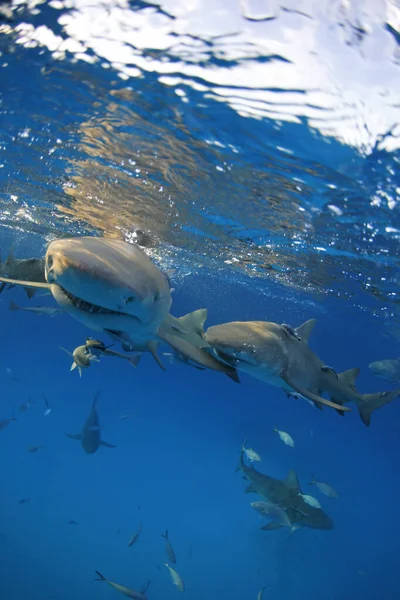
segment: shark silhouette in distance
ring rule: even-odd
[[[317,529],[329,530],[333,528],[333,523],[329,516],[322,509],[313,507],[306,503],[300,494],[301,492],[300,485],[296,474],[292,469],[284,480],[279,480],[261,473],[252,466],[247,466],[244,462],[244,450],[242,449],[240,456],[238,467],[243,473],[249,484],[245,491],[247,493],[255,493],[262,497],[265,501],[278,506],[286,513],[292,525]],[[274,523],[275,527],[271,527],[270,523],[260,528],[266,530],[273,528],[285,527],[278,523]]]
[[[79,434],[64,434],[69,438],[81,441],[82,447],[87,454],[92,454],[96,452],[100,446],[111,448],[117,447],[108,443],[101,439],[101,428],[96,406],[99,397],[99,393],[98,391],[95,397],[89,414]]]
[[[359,372],[358,367],[339,374],[326,364],[308,347],[308,341],[316,320],[312,319],[295,329],[288,325],[262,321],[232,322],[210,327],[205,331],[205,337],[217,357],[233,367],[265,382],[281,388],[289,395],[299,395],[311,401],[320,409],[325,405],[336,409],[341,415],[350,410],[345,404],[352,401],[356,403],[361,418],[365,425],[370,425],[372,411],[382,407],[400,395],[400,389],[369,394],[359,394],[354,384]],[[329,396],[330,401],[323,397],[323,392]]]

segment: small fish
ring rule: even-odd
[[[137,540],[141,532],[142,528],[142,522],[140,522],[138,530],[134,533],[132,535],[128,543],[128,547],[131,547]]]
[[[265,589],[265,587],[263,587],[259,592],[257,596],[257,600],[262,600],[263,596],[263,593]]]
[[[176,557],[168,536],[168,530],[167,528],[165,535],[163,533],[162,536],[166,541],[166,546],[165,544],[167,554],[169,558],[172,563],[176,564]]]
[[[261,461],[261,457],[254,450],[250,448],[246,448],[245,445],[247,441],[247,437],[242,446],[242,450],[250,462],[259,462]]]
[[[145,587],[141,592],[137,592],[120,584],[111,581],[107,579],[99,572],[95,571],[98,576],[97,581],[103,581],[107,583],[116,590],[128,597],[134,600],[147,600],[145,593],[150,584],[150,580]]]
[[[325,482],[316,481],[313,475],[312,479],[313,480],[309,482],[309,485],[316,485],[319,491],[325,495],[326,496],[332,498],[337,498],[340,496],[337,492],[332,486]]]
[[[48,416],[51,412],[52,409],[51,408],[48,399],[44,396],[46,395],[42,394],[42,397],[45,403],[45,407],[44,416]]]
[[[77,346],[72,353],[64,347],[60,346],[61,349],[73,358],[73,362],[71,366],[70,371],[71,371],[77,368],[80,378],[82,375],[82,369],[90,367],[93,362],[99,362],[99,358],[88,349],[86,345]]]
[[[10,368],[6,368],[7,375],[11,378],[9,379],[11,379],[15,381],[19,381],[21,380],[20,377],[16,376]]]
[[[294,441],[291,436],[288,433],[278,430],[276,427],[272,430],[277,433],[282,441],[287,445],[291,447],[294,447]]]
[[[287,527],[291,528],[291,522],[286,512],[276,504],[271,503],[263,501],[254,501],[249,504],[262,515],[270,518],[276,520],[280,524]]]
[[[309,505],[315,508],[321,509],[322,508],[320,502],[314,497],[310,495],[300,493],[297,495],[301,496],[304,501]]]
[[[45,448],[45,446],[41,445],[35,445],[30,447],[29,447],[27,451],[30,453],[35,453],[40,449]]]
[[[29,401],[20,405],[19,410],[20,413],[24,413],[28,410],[30,406],[33,401],[29,397]]]
[[[29,502],[30,500],[30,498],[23,498],[19,500],[18,503],[21,504],[25,504]]]
[[[77,524],[79,523],[74,520],[70,520],[69,522],[68,520],[68,525],[79,525]]]
[[[118,420],[122,420],[121,421],[130,419],[135,417],[135,415],[133,414],[123,414],[118,417]]]
[[[18,310],[31,312],[35,313],[39,315],[47,315],[52,317],[58,314],[67,312],[64,309],[52,307],[44,307],[40,306],[36,307],[22,307],[18,306],[14,301],[10,301],[10,310],[14,311]]]
[[[8,418],[0,420],[0,431],[5,429],[12,421],[16,421],[18,419],[16,419],[13,414],[10,418]]]
[[[168,563],[163,563],[165,567],[169,570],[173,583],[177,586],[180,591],[182,592],[186,589],[185,588],[183,581],[180,576],[175,569],[168,565]]]

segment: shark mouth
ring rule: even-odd
[[[73,306],[79,310],[85,312],[96,315],[121,315],[129,317],[136,320],[140,322],[139,318],[133,315],[95,305],[79,298],[71,293],[61,286],[57,284],[62,292]]]

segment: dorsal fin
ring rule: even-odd
[[[182,326],[183,330],[188,332],[193,331],[202,337],[204,337],[204,324],[207,318],[207,309],[198,309],[181,317],[178,318],[178,320]]]
[[[316,322],[316,319],[310,319],[295,329],[297,334],[301,339],[304,343],[308,344],[309,339]]]
[[[14,242],[11,247],[7,258],[5,262],[6,266],[7,264],[9,265],[15,261],[14,252]]]
[[[284,481],[284,483],[288,489],[289,489],[294,492],[299,493],[300,491],[300,486],[299,481],[297,475],[294,470],[290,470],[287,476]]]
[[[353,368],[339,374],[338,375],[339,380],[344,384],[347,385],[354,390],[356,389],[355,386],[355,382],[360,372],[360,368]]]

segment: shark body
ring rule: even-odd
[[[115,446],[106,442],[101,439],[101,431],[99,417],[96,408],[96,404],[100,393],[97,393],[94,400],[89,414],[79,434],[65,434],[69,437],[80,441],[83,449],[86,453],[91,454],[95,453],[101,445],[110,448],[115,448]]]
[[[247,466],[244,462],[242,449],[238,467],[243,473],[249,484],[245,491],[247,493],[256,493],[266,501],[279,507],[285,511],[292,525],[297,525],[301,527],[305,527],[329,530],[333,528],[333,523],[329,516],[321,509],[313,507],[306,503],[300,495],[301,491],[299,482],[296,473],[291,470],[285,480],[279,480],[264,474],[258,471],[252,466]]]
[[[0,262],[0,276],[6,278],[18,280],[24,280],[28,282],[34,282],[45,283],[45,262],[44,258],[15,259],[12,247],[5,262]],[[12,288],[15,284],[3,281],[0,285],[0,293],[5,290]],[[32,298],[36,292],[36,289],[31,287],[26,286],[25,289],[28,298]]]
[[[385,405],[400,395],[400,388],[392,391],[370,394],[361,394],[356,391],[355,382],[360,370],[354,368],[338,375],[331,367],[326,366],[323,362],[308,346],[309,337],[316,321],[310,320],[295,329],[287,325],[280,325],[272,322],[256,321],[227,323],[208,328],[204,336],[214,350],[219,359],[224,360],[233,367],[265,382],[281,388],[289,395],[299,394],[321,408],[326,405],[336,409],[342,415],[350,409],[344,404],[351,402],[356,402],[362,420],[367,427],[370,423],[372,411]],[[330,401],[323,397],[323,392],[329,396]]]

